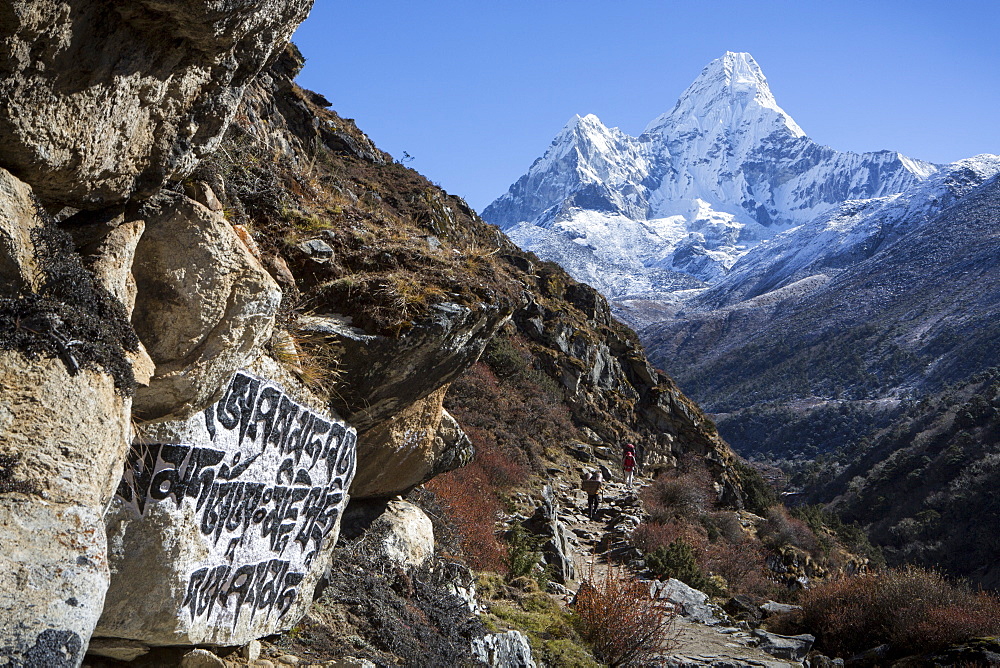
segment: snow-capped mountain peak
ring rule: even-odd
[[[668,292],[719,281],[739,258],[762,240],[828,212],[845,201],[891,196],[922,182],[937,171],[938,166],[888,151],[860,154],[842,152],[814,143],[778,104],[760,67],[749,54],[728,52],[703,70],[670,111],[657,117],[638,138],[608,127],[592,114],[572,117],[545,152],[511,188],[482,212],[483,217],[506,231],[517,244],[561,265],[577,278],[590,283],[610,297]]]
[[[804,132],[778,104],[760,67],[749,53],[727,52],[724,56],[711,62],[684,92],[673,109],[653,120],[646,128],[647,133],[681,132],[693,130],[710,130],[720,127],[737,131],[742,122],[758,120],[770,130],[784,127],[794,137],[806,136]]]

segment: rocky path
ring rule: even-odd
[[[617,481],[605,482],[603,498],[596,517],[592,519],[586,516],[587,497],[577,484],[565,481],[555,481],[553,490],[557,506],[557,515],[566,532],[570,558],[575,566],[575,581],[567,582],[567,589],[562,598],[566,604],[581,581],[589,578],[599,582],[606,576],[610,560],[623,566],[638,577],[649,577],[642,570],[641,553],[627,542],[626,535],[640,523],[642,513],[638,494],[641,488],[651,484],[649,480],[637,478],[635,487],[631,489]],[[757,645],[769,646],[767,641],[755,636],[748,629],[730,626],[724,621],[709,625],[679,614],[673,624],[674,646],[670,654],[662,657],[662,665],[682,667],[709,666],[720,668],[734,668],[746,666],[780,668],[803,665],[794,661],[777,658]]]

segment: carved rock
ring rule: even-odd
[[[29,359],[15,351],[0,351],[0,545],[0,648],[0,653],[18,665],[78,666],[100,613],[108,583],[105,531],[101,513],[111,497],[128,447],[129,401],[117,394],[111,376],[86,369],[71,376],[62,362],[55,358]]]
[[[132,324],[156,365],[156,371],[148,387],[138,389],[135,399],[135,412],[144,419],[185,418],[213,402],[234,372],[259,354],[257,348],[270,337],[282,291],[221,215],[177,193],[165,193],[153,199],[140,213],[146,219],[146,230],[138,244],[133,269],[138,291]]]
[[[312,6],[312,0],[139,0],[131,2],[109,2],[97,0],[13,0],[0,14],[0,163],[31,185],[44,201],[91,209],[154,193],[169,178],[179,178],[194,168],[198,160],[217,146],[250,79],[258,73],[277,48],[281,48]]]
[[[111,583],[96,636],[135,640],[150,645],[239,645],[292,627],[308,609],[317,582],[328,566],[355,467],[355,431],[339,420],[323,414],[318,403],[267,358],[234,375],[220,401],[187,420],[153,423],[140,427],[143,438],[136,445],[108,516]],[[136,592],[142,592],[142,606],[136,606]]]

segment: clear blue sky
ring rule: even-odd
[[[405,151],[415,157],[410,165],[480,211],[523,173],[573,114],[596,113],[604,123],[637,135],[652,118],[669,109],[706,64],[728,50],[750,52],[760,64],[779,103],[814,140],[837,149],[859,151],[890,149],[933,162],[948,162],[980,153],[1000,153],[1000,2],[992,0],[760,0],[750,1],[558,0],[364,0],[360,2],[320,0],[293,38],[308,59],[298,83],[325,95],[339,114],[353,119],[383,149],[399,158]]]

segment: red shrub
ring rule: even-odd
[[[438,476],[427,483],[426,487],[436,494],[456,528],[461,539],[462,548],[469,563],[475,570],[506,572],[507,548],[496,536],[496,524],[502,513],[502,507],[498,496],[486,483],[486,477],[478,464],[474,463],[466,467]]]
[[[706,550],[701,565],[707,573],[723,577],[732,593],[741,593],[763,598],[774,598],[779,595],[782,589],[780,585],[772,579],[770,570],[767,566],[765,550],[759,543],[749,538],[736,543],[723,540],[710,544]]]
[[[831,655],[848,656],[888,642],[899,654],[917,654],[934,650],[975,637],[1000,633],[1000,599],[991,594],[973,592],[966,587],[952,584],[939,574],[913,567],[908,567],[828,581],[802,593],[803,624],[818,637],[816,646]]]
[[[530,474],[530,469],[522,452],[502,451],[490,433],[480,428],[474,427],[464,429],[475,447],[474,465],[478,466],[492,489],[504,491],[524,483]]]
[[[810,553],[814,557],[820,556],[820,543],[812,529],[804,522],[791,516],[785,506],[773,506],[768,510],[765,523],[759,528],[758,533],[761,539],[765,544],[773,549],[779,549],[786,545],[791,545]]]
[[[675,638],[672,628],[674,612],[650,598],[648,586],[624,574],[611,565],[604,578],[594,579],[593,575],[582,583],[573,608],[581,636],[592,647],[597,658],[610,666],[647,665],[660,654],[668,651]]]
[[[649,522],[642,522],[630,535],[631,543],[645,553],[649,553],[661,547],[666,547],[679,538],[692,546],[697,554],[702,555],[708,543],[704,530],[698,525],[680,521],[671,521],[667,523]]]
[[[665,523],[673,519],[682,519],[693,520],[710,511],[714,505],[716,495],[711,474],[705,467],[704,462],[686,457],[681,463],[678,469],[660,477],[650,486],[643,490],[642,499],[647,510],[654,521]]]

